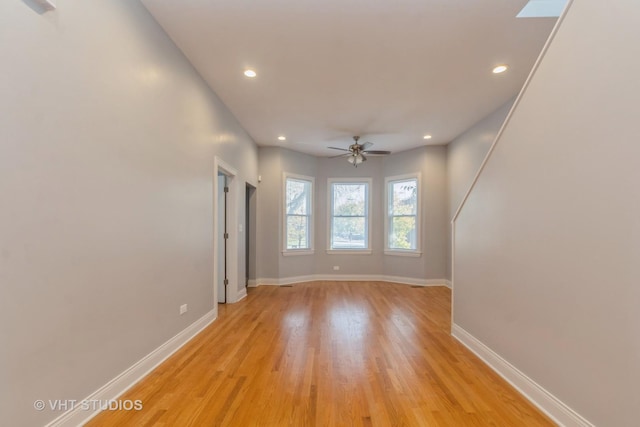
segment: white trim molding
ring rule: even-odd
[[[260,278],[256,279],[256,286],[279,286],[297,283],[308,282],[317,280],[314,275],[308,275],[306,276],[300,276],[285,278]]]
[[[384,251],[385,255],[394,255],[420,257],[422,253],[421,251],[422,243],[421,229],[422,197],[421,193],[422,189],[420,172],[414,172],[412,173],[385,177],[384,186],[385,213],[384,216]],[[390,248],[389,236],[390,228],[391,194],[389,190],[391,183],[416,180],[416,202],[415,225],[416,246],[415,249],[406,249]]]
[[[385,255],[395,256],[414,257],[421,257],[423,252],[419,251],[409,251],[399,250],[385,249],[384,252]]]
[[[371,233],[372,199],[372,191],[373,179],[370,177],[358,177],[336,178],[331,177],[327,179],[327,221],[327,254],[370,254],[372,251]],[[365,208],[364,219],[365,223],[366,247],[362,248],[355,247],[339,248],[333,248],[332,243],[333,223],[334,213],[333,186],[336,184],[361,184],[365,186]]]
[[[116,399],[137,383],[214,321],[217,316],[217,307],[216,307],[182,331],[170,339],[87,397],[82,401],[89,401],[93,400],[106,401]],[[44,427],[75,427],[84,424],[101,412],[99,407],[94,411],[90,412],[83,409],[81,405],[76,405],[73,409],[63,413]]]
[[[240,181],[237,176],[238,170],[216,155],[214,158],[213,199],[214,203],[213,234],[213,238],[214,246],[218,244],[219,240],[223,233],[223,230],[219,230],[218,211],[218,174],[221,173],[226,176],[227,181],[226,185],[229,189],[226,205],[226,218],[227,232],[229,236],[226,250],[227,254],[227,275],[228,283],[226,288],[227,292],[227,302],[233,302],[237,301],[238,272],[238,253],[240,234],[238,231],[238,215],[239,207],[238,203],[240,191]],[[214,304],[219,303],[218,288],[218,271],[224,267],[219,265],[218,256],[213,256],[214,274],[213,286],[214,292]]]
[[[247,289],[248,288],[244,287],[236,294],[236,298],[235,302],[238,302],[247,297]]]
[[[283,256],[297,256],[314,255],[315,252],[312,248],[311,250],[307,249],[291,249],[287,250],[283,250],[282,253]]]
[[[328,249],[327,248],[326,253],[332,255],[370,255],[374,252],[370,249]]]
[[[417,286],[431,287],[434,286],[446,286],[447,279],[421,279],[411,278],[396,276],[388,276],[384,275],[380,281],[395,283],[406,284]]]
[[[283,204],[282,209],[282,252],[283,256],[309,255],[313,255],[314,251],[315,238],[314,229],[315,217],[314,213],[315,205],[314,201],[315,195],[315,178],[310,176],[295,174],[287,172],[283,172],[282,191],[282,198]],[[297,249],[287,248],[288,241],[287,216],[287,181],[289,180],[308,183],[310,188],[307,200],[308,204],[306,208],[308,221],[307,238],[307,247]]]
[[[591,423],[569,407],[552,394],[523,373],[457,324],[453,324],[451,335],[477,356],[516,389],[526,398],[559,425],[565,427],[595,427]]]
[[[281,278],[260,278],[255,280],[256,286],[278,286],[315,281],[374,281],[394,283],[405,284],[417,286],[443,286],[451,288],[451,282],[445,279],[426,279],[402,277],[398,276],[376,275],[344,275],[322,274],[310,275]]]

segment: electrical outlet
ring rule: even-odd
[[[333,270],[335,271],[340,270],[340,266],[333,266]]]
[[[184,304],[180,306],[180,315],[181,315],[185,314],[188,310],[187,304]]]

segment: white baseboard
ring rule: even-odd
[[[429,287],[432,286],[447,286],[447,279],[420,279],[403,277],[395,276],[381,276],[381,281],[399,283],[412,285]]]
[[[320,280],[322,279],[317,279],[315,275],[308,275],[304,276],[299,276],[284,278],[260,278],[256,280],[257,286],[279,286],[291,284],[296,283],[300,283]]]
[[[280,279],[268,278],[257,278],[255,282],[255,286],[279,286],[284,283],[280,283]]]
[[[253,279],[249,279],[248,282],[247,287],[253,288],[258,286],[258,284],[257,280]]]
[[[531,379],[461,327],[454,323],[451,334],[454,337],[475,354],[516,389],[526,398],[552,419],[560,426],[567,427],[595,427],[591,423]]]
[[[246,288],[247,287],[243,288],[237,293],[235,302],[238,302],[247,297],[247,292]]]
[[[172,338],[150,353],[142,359],[83,400],[90,401],[94,400],[105,401],[116,399],[133,386],[215,320],[217,316],[217,310],[215,309],[209,312]],[[49,423],[45,427],[74,427],[83,425],[100,412],[99,408],[94,411],[87,411],[82,409],[81,405],[76,405],[74,408],[64,413]]]
[[[396,276],[376,275],[349,275],[318,274],[314,275],[310,275],[289,277],[276,279],[272,278],[260,278],[255,281],[256,286],[272,285],[277,286],[314,281],[374,281],[389,282],[421,286],[445,286],[451,288],[451,282],[445,279],[422,279]]]

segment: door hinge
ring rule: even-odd
[[[229,280],[228,279],[224,279],[224,282],[223,282],[225,286],[229,284]]]
[[[229,238],[229,234],[228,233],[224,233],[224,239],[228,239]]]
[[[227,193],[229,192],[229,187],[225,186],[224,188],[224,192]]]

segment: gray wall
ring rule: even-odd
[[[277,211],[276,224],[272,223],[269,227],[278,230],[278,238],[272,241],[270,250],[278,255],[279,267],[279,276],[275,278],[282,277],[307,275],[314,270],[314,258],[311,256],[290,256],[286,257],[282,256],[284,227],[283,219],[284,207],[284,189],[283,174],[284,172],[313,177],[317,174],[317,163],[313,157],[305,154],[285,149],[280,149],[280,164],[281,170],[271,172],[277,178],[275,182],[279,191],[277,197],[270,201],[277,203]],[[321,208],[317,202],[318,198],[316,194],[312,209],[316,212]],[[315,238],[317,240],[318,233],[316,229]],[[317,185],[315,189],[317,193]]]
[[[384,275],[418,279],[444,279],[446,269],[447,221],[446,166],[446,146],[429,146],[383,157],[372,157],[362,166],[355,168],[343,159],[320,158],[275,147],[264,147],[259,150],[259,167],[262,178],[259,194],[259,230],[260,236],[258,277],[264,279],[278,279],[316,274],[323,275]],[[370,221],[371,225],[372,254],[327,254],[328,203],[327,186],[328,178],[346,178],[351,177],[372,178],[371,198],[372,206]],[[384,255],[384,177],[420,171],[422,178],[422,256],[418,258]],[[294,256],[282,256],[283,171],[315,177],[315,188],[314,255]],[[340,267],[339,271],[332,270],[335,265]]]
[[[421,176],[422,189],[420,193],[422,214],[420,232],[422,256],[417,258],[389,255],[384,258],[385,275],[408,277],[417,277],[427,279],[446,279],[446,249],[449,238],[447,232],[446,156],[447,152],[446,146],[427,146],[395,154],[384,158],[384,169],[383,184],[385,176],[395,176],[408,173],[419,172]],[[383,187],[380,192],[385,192]]]
[[[217,307],[213,307],[213,159],[216,154],[239,170],[239,179],[256,183],[257,149],[251,140],[138,1],[98,0],[89,2],[58,2],[58,10],[40,16],[20,1],[0,1],[0,54],[3,63],[0,84],[0,379],[0,411],[3,425],[22,426],[44,425],[60,413],[33,410],[35,399],[83,399],[199,318]],[[178,307],[187,302],[189,313],[179,317]],[[244,255],[244,242],[238,252]]]
[[[317,241],[314,272],[317,274],[364,275],[370,274],[374,275],[383,274],[382,260],[383,256],[383,221],[382,200],[384,196],[380,191],[383,185],[382,167],[383,157],[372,157],[357,168],[348,163],[345,158],[318,158],[318,174],[316,180],[318,191],[316,215],[315,221]],[[372,253],[367,255],[328,254],[328,195],[328,178],[348,178],[355,177],[371,178],[372,182],[370,190],[371,205],[370,220],[370,234]],[[334,265],[340,266],[340,271],[333,271]],[[283,271],[287,277],[287,271]]]
[[[278,245],[281,241],[281,226],[278,222],[281,208],[278,202],[281,198],[282,188],[282,172],[281,149],[270,147],[259,147],[259,169],[258,174],[261,179],[257,191],[257,278],[279,278],[279,270],[280,254]]]
[[[597,426],[638,426],[640,359],[640,199],[635,188],[640,181],[638,127],[640,112],[640,56],[635,41],[640,40],[640,4],[627,0],[612,4],[596,0],[574,1],[540,65],[514,111],[492,154],[455,223],[454,296],[454,321],[548,391]]]
[[[483,161],[515,100],[515,98],[510,100],[474,125],[447,145],[447,180],[448,202],[448,218],[447,222],[448,236],[451,236],[451,221],[473,181]],[[451,239],[448,237],[446,256],[446,277],[451,280]]]

